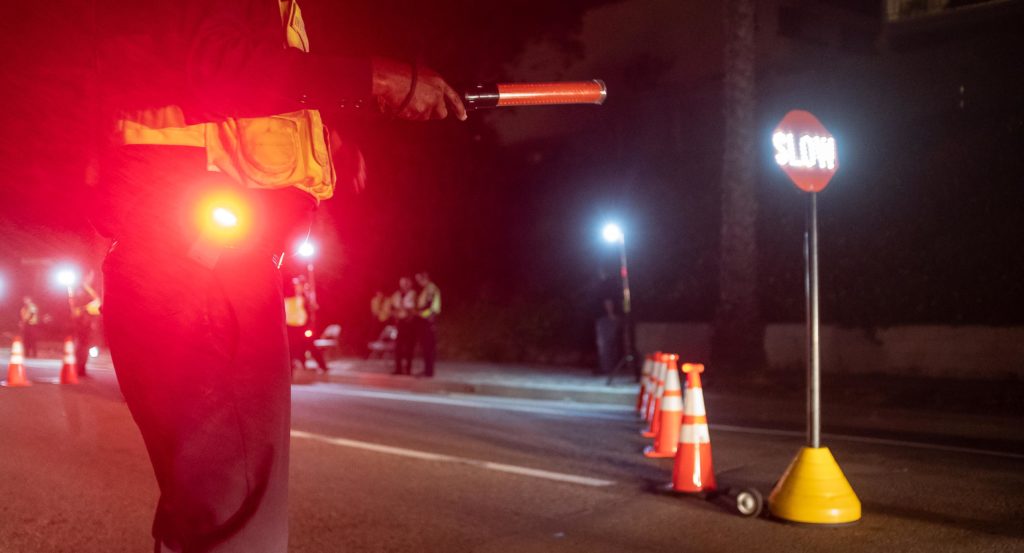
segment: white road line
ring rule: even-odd
[[[593,487],[604,487],[614,485],[614,481],[600,479],[492,462],[459,457],[389,446],[311,433],[292,429],[291,436],[295,438],[302,438],[338,446],[359,449],[392,455],[422,460],[466,465],[501,472]]]
[[[590,410],[585,406],[568,405],[558,408],[518,403],[513,404],[496,398],[490,398],[486,401],[462,397],[374,391],[339,388],[313,387],[293,387],[293,393],[311,393],[401,401],[466,407],[482,409],[511,411],[545,415],[566,416],[620,421],[625,420],[623,414],[631,409],[627,408],[621,409],[622,413],[595,412]]]
[[[970,448],[882,438],[877,438],[839,434],[823,433],[821,437],[843,441],[930,450],[973,454],[1014,459],[1024,459],[1024,454],[974,448]],[[713,430],[718,431],[802,438],[806,436],[806,432],[800,431],[793,431],[714,424],[709,426]]]

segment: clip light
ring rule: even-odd
[[[241,242],[249,232],[252,218],[250,206],[244,197],[236,191],[230,190],[221,190],[209,193],[200,199],[196,205],[195,220],[201,235],[206,240],[225,246],[231,246]]]

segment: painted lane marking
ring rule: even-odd
[[[495,471],[555,481],[594,487],[604,487],[614,485],[613,481],[506,464],[421,451],[334,437],[297,430],[291,430],[291,437],[311,440],[333,445],[428,461],[440,462],[471,466]]]
[[[548,415],[622,421],[622,414],[600,412],[587,412],[578,410],[581,406],[565,406],[561,409],[547,407],[516,404],[503,404],[451,397],[422,395],[334,388],[293,388],[293,392],[297,390],[332,395],[360,397],[459,406],[482,409],[503,410]],[[851,442],[893,446],[901,446],[919,449],[972,454],[1015,459],[1024,459],[1024,454],[976,448],[970,448],[901,440],[828,433],[822,433],[823,437]],[[764,428],[711,424],[710,429],[719,431],[802,438],[806,436],[806,432]],[[602,406],[604,410],[618,409],[624,413],[633,411],[628,407],[621,408]],[[491,398],[497,400],[503,398]]]
[[[1017,459],[1024,459],[1024,454],[984,449],[942,445],[892,439],[826,433],[822,433],[822,437],[850,442],[914,448],[919,449],[972,454]],[[711,430],[730,432],[801,438],[806,437],[806,432],[725,425],[710,425]]]

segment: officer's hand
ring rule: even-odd
[[[385,58],[374,57],[372,61],[372,92],[384,110],[404,119],[419,120],[444,119],[451,113],[464,122],[467,117],[466,110],[459,95],[434,71],[426,67],[418,66],[415,87],[412,97],[408,103],[399,113],[395,113],[402,105],[408,94],[412,85],[412,65]]]
[[[365,159],[359,147],[342,137],[337,131],[332,129],[330,136],[330,143],[337,173],[337,183],[339,187],[347,187],[357,194],[365,190],[367,178]]]

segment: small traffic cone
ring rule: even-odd
[[[711,446],[701,382],[699,375],[704,369],[704,365],[687,363],[682,366],[682,372],[688,376],[684,400],[684,409],[679,442],[673,469],[672,487],[673,491],[692,493],[717,489],[712,465]]]
[[[676,356],[671,356],[668,360],[664,391],[661,401],[660,414],[660,424],[655,437],[654,446],[648,446],[644,451],[644,455],[651,458],[667,458],[675,456],[679,443],[680,427],[683,411],[683,401],[678,370],[676,366]]]
[[[63,362],[60,377],[60,384],[79,384],[76,365],[75,347],[73,339],[69,336],[64,343]]]
[[[661,424],[660,416],[661,404],[664,393],[665,381],[669,360],[674,359],[678,359],[678,356],[673,354],[662,354],[657,366],[655,382],[655,387],[652,396],[652,401],[649,402],[648,421],[650,421],[649,428],[640,434],[646,438],[653,438],[656,436]]]
[[[3,386],[12,387],[18,387],[31,386],[32,384],[26,377],[24,365],[24,349],[22,341],[20,337],[15,337],[12,344],[8,372],[7,380],[2,383]]]
[[[661,358],[663,354],[659,351],[650,356],[650,364],[649,371],[645,376],[643,383],[643,394],[640,409],[640,416],[642,420],[649,420],[649,411],[655,387],[655,378]]]
[[[648,381],[652,368],[654,355],[648,354],[645,359],[642,369],[641,379],[641,383],[638,394],[636,407],[638,415],[643,415],[644,411],[643,409],[645,400],[647,395]]]

